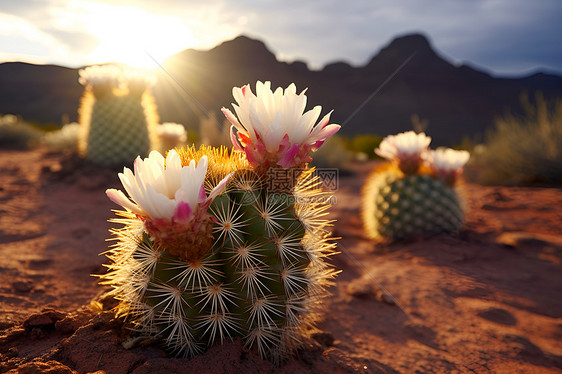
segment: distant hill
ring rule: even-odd
[[[310,71],[305,62],[281,63],[263,42],[240,36],[207,51],[188,49],[166,59],[154,90],[162,122],[173,121],[191,126],[196,124],[200,115],[207,111],[219,112],[222,106],[231,107],[232,87],[251,83],[253,88],[257,80],[270,80],[274,86],[286,86],[294,81],[299,90],[306,88],[309,106],[322,105],[324,113],[333,109],[332,122],[344,124],[341,132],[348,135],[371,133],[385,135],[411,129],[412,113],[430,122],[426,132],[433,137],[435,145],[459,143],[463,135],[482,134],[493,125],[494,117],[508,111],[521,112],[520,95],[525,91],[532,97],[536,91],[542,91],[547,99],[562,96],[562,76],[540,73],[520,78],[497,78],[467,66],[456,66],[437,54],[425,36],[417,33],[396,38],[378,52],[365,66],[353,67],[344,62],[331,63],[319,71]],[[78,75],[75,69],[52,66],[41,66],[18,63],[0,64],[0,113],[20,113],[25,119],[42,122],[59,122],[63,113],[68,113],[74,121],[82,88],[77,81]],[[378,88],[409,58],[409,62],[377,92]],[[376,96],[365,102],[376,91]]]

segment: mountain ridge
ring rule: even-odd
[[[232,107],[232,87],[250,83],[253,89],[257,80],[270,80],[275,87],[296,83],[298,90],[307,88],[308,106],[322,105],[324,113],[333,109],[332,122],[343,124],[341,132],[346,135],[365,133],[389,134],[411,129],[411,116],[415,114],[429,121],[428,134],[432,136],[436,145],[457,144],[464,135],[480,136],[493,126],[494,117],[506,112],[521,113],[520,95],[525,92],[531,95],[540,90],[547,99],[562,98],[562,76],[541,72],[517,78],[496,77],[468,65],[457,66],[438,53],[424,34],[416,33],[396,37],[373,55],[365,65],[355,67],[344,61],[337,61],[327,64],[320,70],[311,70],[304,61],[279,62],[264,42],[242,35],[206,51],[186,49],[166,59],[153,91],[159,108],[162,122],[178,122],[194,128],[201,116],[210,111],[218,113],[221,107]],[[74,121],[82,89],[77,80],[77,69],[58,67],[9,65],[0,63],[0,113],[14,113],[23,115],[24,119],[42,122],[55,122],[66,112]],[[28,75],[21,79],[24,69]]]

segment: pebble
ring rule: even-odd
[[[328,332],[319,332],[311,334],[313,335],[310,336],[319,343],[323,345],[324,346],[329,347],[333,346],[335,340],[332,334]]]
[[[17,281],[12,283],[13,290],[18,293],[29,293],[34,287],[32,282],[26,281]]]

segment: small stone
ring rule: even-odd
[[[13,358],[18,356],[19,354],[19,352],[17,348],[16,347],[12,347],[8,349],[8,350],[5,354],[6,357],[9,358]]]
[[[32,282],[26,281],[17,281],[12,283],[12,286],[15,292],[20,293],[29,293],[34,287]]]
[[[38,373],[51,374],[77,374],[77,372],[64,365],[57,361],[51,360],[52,361],[43,362],[38,360],[26,363],[19,367],[17,372],[20,374],[34,374]]]
[[[548,246],[550,243],[540,238],[536,235],[531,233],[521,232],[505,232],[500,235],[496,238],[496,242],[510,248],[542,248]]]
[[[26,330],[30,330],[36,327],[40,327],[42,328],[49,327],[53,327],[56,321],[63,319],[66,315],[65,314],[51,309],[47,309],[39,313],[34,314],[29,317],[24,321],[23,325]]]
[[[329,347],[333,346],[334,340],[335,340],[332,334],[328,332],[319,332],[311,334],[313,335],[310,336],[319,343],[326,347]]]
[[[55,323],[54,322],[48,315],[44,314],[35,314],[30,317],[25,321],[24,322],[24,327],[29,328],[33,328],[43,326],[53,325]]]
[[[15,322],[11,321],[0,321],[0,330],[5,330],[9,328],[10,328],[15,325]]]
[[[78,329],[79,321],[77,321],[75,317],[69,316],[68,316],[63,319],[55,322],[55,328],[56,330],[66,334],[75,332]]]
[[[43,339],[48,335],[46,331],[39,327],[33,327],[31,330],[31,336],[32,340],[36,340]]]
[[[382,293],[377,294],[377,299],[382,302],[389,305],[394,306],[396,305],[396,301],[395,300],[391,295],[384,293],[380,292]]]
[[[358,298],[363,299],[367,299],[373,297],[374,293],[373,287],[371,283],[364,279],[356,279],[348,284],[347,289],[347,293],[352,296]]]

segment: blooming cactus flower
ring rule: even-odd
[[[83,69],[79,70],[79,83],[86,87],[90,87],[93,91],[96,97],[100,97],[110,93],[112,89],[118,87],[121,71],[121,70],[118,66],[112,65],[96,65],[94,66],[90,66]]]
[[[207,197],[203,185],[208,165],[207,157],[203,156],[197,164],[193,159],[189,165],[182,167],[180,157],[175,150],[171,150],[165,159],[158,151],[151,152],[148,158],[142,160],[139,156],[134,163],[134,173],[129,169],[125,167],[123,173],[119,173],[119,177],[130,199],[120,190],[112,189],[106,190],[107,196],[114,202],[141,218],[144,222],[148,233],[156,240],[166,241],[170,247],[174,248],[173,243],[178,243],[178,247],[185,247],[185,242],[191,240],[198,235],[191,235],[200,231],[210,231],[208,225],[212,224],[210,216],[206,212],[208,207],[214,198],[224,190],[231,175],[223,178]],[[177,255],[189,260],[189,255],[178,253]]]
[[[312,160],[309,154],[315,151],[323,144],[326,139],[334,134],[341,128],[337,124],[328,124],[331,112],[325,115],[319,123],[315,124],[321,112],[321,106],[316,106],[311,110],[304,112],[307,100],[304,90],[298,95],[294,84],[289,85],[286,89],[277,88],[273,93],[270,82],[263,83],[258,81],[256,85],[256,96],[248,85],[233,88],[233,96],[238,104],[233,104],[237,117],[228,109],[222,107],[222,111],[231,123],[231,139],[235,149],[244,151],[250,164],[258,171],[266,171],[271,167],[278,165],[284,168],[299,167]],[[238,131],[235,135],[234,128]]]
[[[156,129],[160,145],[160,149],[164,152],[171,149],[182,145],[187,142],[187,133],[184,126],[177,123],[167,122],[159,125]]]
[[[401,134],[386,136],[375,151],[376,154],[387,159],[398,163],[401,170],[406,174],[410,174],[415,173],[418,169],[432,139],[423,133],[417,134],[413,131],[408,131]]]
[[[464,166],[468,161],[470,157],[469,151],[459,151],[448,148],[438,148],[440,149],[430,151],[427,156],[427,161],[434,173],[442,178],[447,182],[453,185],[457,176],[461,174]]]
[[[131,93],[135,94],[140,95],[147,89],[153,86],[156,82],[156,76],[143,69],[123,68],[121,72],[121,77],[122,83],[126,85]]]

